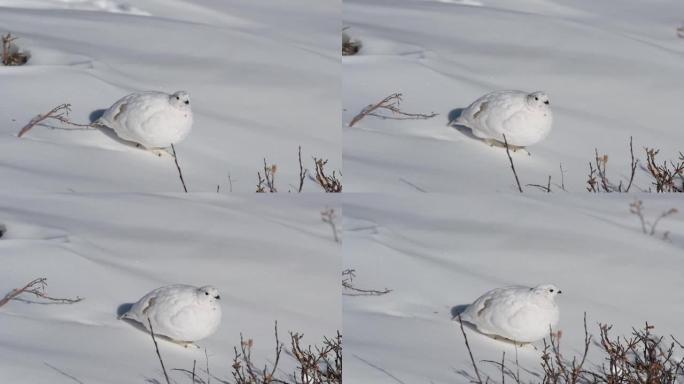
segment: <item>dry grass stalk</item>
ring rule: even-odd
[[[148,322],[149,326],[150,334],[152,338],[157,356],[162,368],[163,373],[167,384],[171,384],[162,358],[160,353],[156,339],[151,322],[151,321],[148,317]]]
[[[257,173],[258,177],[258,181],[256,189],[256,193],[267,193],[265,192],[273,193],[278,192],[275,186],[275,182],[274,177],[278,167],[274,164],[268,166],[265,157],[264,160],[263,170],[264,174],[262,178],[261,172]]]
[[[551,174],[550,176],[549,174],[547,183],[546,185],[536,184],[526,184],[526,186],[529,186],[538,188],[543,191],[547,193],[550,193],[551,191]]]
[[[0,61],[3,65],[8,66],[18,66],[26,64],[30,56],[27,52],[21,52],[17,46],[13,43],[17,38],[8,33],[8,34],[2,36],[2,52],[0,57]]]
[[[299,182],[298,193],[301,193],[303,188],[304,181],[306,177],[308,170],[303,167],[301,153],[301,146],[299,146],[298,149],[299,174]]]
[[[188,192],[183,176],[181,168],[179,164],[177,154],[175,148],[173,144],[171,144],[171,146],[173,154],[174,161],[178,172],[181,183],[185,193],[187,193]],[[219,191],[217,186],[217,192]]]
[[[503,136],[504,144],[506,151],[506,153],[508,157],[512,171],[514,175],[517,186],[520,193],[523,193],[523,191],[516,171],[514,165],[512,158],[510,154],[509,145],[506,138],[505,133]]]
[[[315,169],[316,172],[315,179],[319,185],[323,188],[325,192],[330,193],[337,193],[342,192],[342,185],[341,181],[337,178],[335,170],[332,173],[332,175],[327,175],[324,168],[328,161],[326,160],[318,159],[314,157]]]
[[[400,110],[400,104],[402,100],[402,93],[393,93],[376,103],[366,106],[360,113],[355,116],[349,124],[349,127],[352,127],[361,120],[367,116],[373,116],[385,119],[428,119],[439,115],[435,113],[426,114],[414,113],[407,113]],[[378,114],[380,110],[390,111],[391,116]]]
[[[58,121],[65,124],[81,128],[82,129],[96,129],[92,124],[81,124],[75,123],[69,120],[69,114],[71,111],[71,104],[62,104],[55,107],[45,114],[38,115],[32,119],[29,123],[22,128],[18,134],[19,139],[35,126],[44,121],[49,119]]]
[[[346,290],[342,295],[351,296],[378,296],[387,294],[391,292],[392,290],[386,288],[382,290],[368,289],[363,289],[355,287],[353,281],[356,276],[354,269],[346,269],[342,271],[342,287]]]
[[[37,278],[26,284],[25,287],[14,289],[5,295],[4,298],[0,299],[0,307],[6,304],[10,301],[17,298],[20,294],[26,293],[31,294],[37,297],[59,304],[73,304],[81,301],[85,298],[77,297],[75,299],[65,298],[57,298],[49,296],[45,291],[47,284],[47,278]]]
[[[680,156],[677,162],[669,161],[671,162],[663,161],[662,165],[657,163],[656,156],[660,150],[645,148],[647,159],[647,164],[646,168],[654,180],[652,183],[656,188],[656,192],[684,192],[684,154],[679,153]]]

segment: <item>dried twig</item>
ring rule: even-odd
[[[170,384],[170,382],[163,360],[161,356],[155,336],[151,322],[151,321],[148,317],[148,321],[150,333],[154,344],[155,350],[162,368],[163,373],[167,384]],[[193,367],[193,371],[194,373],[194,369]]]
[[[483,384],[477,365],[473,356],[471,348],[468,342],[467,336],[463,326],[463,322],[460,313],[458,316],[459,326],[460,324],[460,329],[463,335],[465,344],[469,354],[470,359],[474,369],[475,374],[477,378],[477,382],[475,383],[482,384]]]
[[[39,115],[35,117],[26,125],[21,129],[17,136],[20,138],[35,126],[47,119],[52,119],[70,125],[77,127],[89,129],[95,129],[95,126],[91,124],[81,124],[75,123],[69,120],[69,115],[71,111],[71,104],[62,104],[55,107],[45,114]]]
[[[177,154],[173,143],[172,142],[171,146],[173,154],[174,160],[179,176],[183,188],[185,193],[189,192],[188,191],[182,174],[181,168],[179,164]],[[218,191],[218,186],[217,188],[217,193]]]
[[[382,290],[368,289],[363,289],[355,287],[352,280],[356,277],[354,269],[346,269],[342,271],[342,287],[348,291],[343,293],[343,295],[350,296],[378,296],[387,294],[391,292],[392,290],[386,288]]]
[[[78,296],[74,299],[66,298],[57,298],[49,296],[45,291],[47,284],[47,278],[37,278],[26,284],[25,287],[14,289],[5,295],[4,298],[0,299],[0,307],[1,307],[18,296],[23,293],[31,294],[43,299],[60,304],[73,304],[82,301],[84,298]]]
[[[301,146],[299,146],[298,149],[299,174],[299,183],[298,192],[301,193],[303,188],[304,181],[308,170],[303,167],[301,153]]]
[[[526,186],[530,186],[538,188],[545,192],[550,193],[551,191],[551,175],[549,175],[547,183],[547,185],[533,184],[526,184]]]
[[[633,148],[633,139],[630,135],[630,141],[629,145],[630,149],[630,177],[626,188],[623,188],[623,183],[621,180],[617,186],[616,186],[609,181],[606,170],[608,159],[608,154],[599,155],[598,151],[595,147],[594,165],[589,161],[589,173],[587,181],[587,190],[594,193],[603,192],[622,192],[627,193],[632,187],[636,172],[639,160],[635,158]]]
[[[358,114],[351,121],[348,126],[353,127],[354,125],[365,117],[369,115],[385,119],[428,119],[439,115],[435,113],[426,114],[414,113],[408,113],[401,111],[399,107],[402,100],[402,93],[393,93],[375,104],[371,104],[367,106]],[[375,111],[384,110],[391,112],[394,116],[380,115]]]
[[[506,151],[511,167],[513,173],[515,178],[518,189],[520,193],[523,193],[519,179],[516,171],[514,165],[512,158],[510,154],[509,147],[505,134],[503,134],[504,144]]]
[[[316,182],[323,188],[325,192],[332,193],[337,193],[342,192],[342,182],[338,179],[335,171],[332,172],[332,175],[327,175],[324,168],[328,161],[329,160],[324,160],[314,157],[313,160],[314,160],[316,173],[315,178]]]

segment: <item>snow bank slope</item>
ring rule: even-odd
[[[661,221],[658,231],[669,230],[672,243],[642,234],[638,218],[628,212],[632,197],[616,196],[585,201],[576,196],[556,195],[548,197],[506,196],[470,196],[423,195],[406,198],[369,195],[344,195],[344,267],[356,269],[357,278],[354,282],[359,288],[394,289],[390,294],[376,297],[344,297],[345,359],[345,383],[469,383],[457,370],[472,371],[458,323],[452,320],[452,309],[468,303],[492,288],[509,285],[534,285],[550,281],[564,291],[558,298],[561,313],[562,349],[568,359],[583,347],[583,312],[587,312],[589,331],[598,336],[597,322],[614,324],[614,335],[627,334],[647,321],[655,326],[655,332],[662,335],[684,336],[681,320],[684,315],[681,271],[684,267],[684,218],[681,213]],[[515,368],[515,349],[511,346],[471,331],[466,331],[476,359],[500,361],[502,352],[506,352],[507,365]],[[643,196],[644,209],[648,220],[673,207],[683,208],[679,199],[655,199]],[[539,372],[541,351],[526,347],[518,350],[521,367]],[[484,362],[483,369],[498,382],[501,372]],[[598,362],[596,355],[591,354],[590,365]],[[524,372],[524,383],[532,378]]]
[[[488,147],[459,130],[446,126],[450,118],[483,94],[498,89],[544,90],[550,95],[555,127],[546,140],[530,148],[532,156],[516,153],[514,159],[524,183],[543,183],[550,174],[560,183],[559,163],[564,164],[566,185],[573,191],[583,191],[588,163],[597,148],[610,156],[609,166],[616,183],[628,175],[629,137],[633,136],[637,155],[643,158],[642,146],[662,148],[663,160],[676,157],[683,139],[681,101],[684,97],[684,40],[676,36],[676,28],[681,26],[684,3],[677,1],[577,1],[572,3],[549,0],[416,1],[350,0],[343,4],[343,22],[351,36],[363,41],[361,55],[343,57],[343,123],[345,127],[364,106],[394,92],[404,92],[402,108],[405,112],[440,113],[430,120],[382,120],[370,116],[351,128],[344,128],[344,163],[347,191],[408,191],[451,192],[481,190],[513,191],[505,151]],[[648,183],[642,174],[637,179],[638,187],[647,188]]]
[[[147,195],[84,194],[16,197],[4,195],[0,203],[0,220],[8,229],[0,244],[0,296],[36,277],[48,277],[48,293],[60,297],[85,296],[85,301],[71,305],[44,305],[13,301],[0,308],[0,382],[25,383],[69,383],[68,374],[86,383],[143,383],[147,379],[163,379],[150,336],[116,317],[120,305],[133,302],[155,287],[175,283],[199,285],[213,284],[220,290],[223,313],[222,324],[216,334],[197,344],[207,349],[211,373],[221,379],[229,378],[233,347],[239,345],[239,333],[255,340],[254,361],[263,362],[272,357],[274,321],[278,321],[282,339],[288,330],[304,332],[306,343],[317,343],[323,335],[330,336],[341,327],[341,315],[339,281],[340,251],[327,224],[321,222],[320,209],[337,206],[336,200],[325,196],[296,199],[243,198],[214,195]],[[189,350],[161,340],[159,346],[167,367],[191,369],[193,360],[197,360],[199,378],[206,379],[204,350]],[[284,371],[290,373],[291,361],[283,356]],[[179,382],[188,379],[176,371],[173,375]]]
[[[183,89],[191,93],[195,119],[194,132],[176,148],[190,189],[196,191],[215,191],[218,184],[227,191],[230,173],[234,191],[253,192],[257,172],[265,156],[270,163],[277,163],[281,189],[298,182],[297,147],[302,145],[304,161],[308,162],[312,155],[330,159],[331,170],[341,167],[339,116],[339,4],[307,1],[288,6],[274,1],[203,2],[147,0],[134,2],[110,1],[36,1],[22,2],[2,0],[0,4],[0,32],[9,31],[20,38],[16,43],[32,52],[32,57],[28,65],[20,67],[0,67],[0,99],[0,176],[13,182],[4,189],[54,191],[175,191],[180,189],[170,157],[158,158],[118,141],[109,132],[52,130],[38,126],[21,139],[15,137],[20,128],[33,117],[61,103],[72,103],[72,120],[83,123],[131,91],[150,90],[173,91]],[[313,183],[307,183],[307,191],[319,191]]]

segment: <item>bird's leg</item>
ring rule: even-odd
[[[159,157],[161,157],[165,155],[170,155],[170,154],[166,149],[162,149],[157,148],[153,149],[149,149],[147,150]]]

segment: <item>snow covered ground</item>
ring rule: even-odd
[[[32,302],[13,301],[0,308],[0,383],[142,383],[163,378],[150,336],[116,317],[120,305],[134,302],[153,288],[173,283],[200,285],[212,284],[220,290],[224,320],[217,333],[198,343],[208,354],[212,382],[229,378],[234,346],[239,346],[240,333],[254,340],[254,361],[263,364],[273,357],[274,339],[273,331],[274,321],[278,321],[281,341],[286,341],[287,331],[304,332],[304,342],[313,344],[341,329],[340,272],[340,245],[333,240],[331,228],[321,221],[320,211],[327,207],[338,208],[338,197],[311,194],[306,198],[255,196],[148,194],[30,194],[25,196],[3,195],[0,201],[0,222],[7,226],[7,233],[0,240],[0,296],[39,276],[48,278],[48,294],[59,297],[85,297],[84,301],[70,305],[35,304],[32,296],[20,297]],[[159,346],[167,368],[192,369],[193,360],[197,360],[198,377],[206,381],[204,350],[191,350],[160,340]],[[284,355],[281,362],[282,373],[292,373],[292,360]],[[171,376],[181,382],[190,381],[183,373],[173,372]]]
[[[628,212],[635,196],[617,195],[589,199],[570,194],[543,196],[515,195],[414,195],[401,197],[346,194],[344,198],[343,267],[356,269],[355,285],[360,288],[392,289],[392,293],[375,297],[343,297],[345,341],[345,384],[370,383],[465,383],[470,382],[456,371],[473,372],[458,324],[452,320],[452,308],[469,303],[491,288],[509,285],[534,285],[547,282],[557,285],[563,292],[558,298],[561,314],[559,327],[563,332],[561,347],[567,359],[583,348],[583,313],[587,313],[589,331],[598,337],[597,322],[614,324],[613,335],[625,335],[649,321],[657,334],[684,337],[682,275],[684,268],[684,213],[661,220],[656,238],[642,234],[638,218]],[[466,329],[475,359],[500,361],[504,350],[509,368],[515,368],[515,347]],[[642,195],[646,219],[652,219],[672,207],[682,209],[681,199],[667,196]],[[518,350],[520,366],[539,373],[541,351],[527,347]],[[481,367],[499,383],[499,369],[483,362]],[[660,239],[664,230],[670,232],[671,243]],[[590,365],[598,362],[596,353],[590,355]],[[523,370],[523,383],[532,377]]]
[[[62,103],[72,103],[74,122],[86,123],[96,111],[107,108],[124,95],[139,90],[187,91],[191,94],[195,121],[193,133],[176,148],[190,191],[230,190],[228,174],[234,191],[253,192],[257,173],[264,160],[278,165],[277,177],[281,191],[298,182],[297,148],[301,145],[305,164],[312,169],[311,155],[330,159],[329,170],[341,168],[339,24],[340,20],[340,1],[300,0],[296,2],[238,0],[228,2],[221,0],[192,1],[180,0],[0,0],[0,32],[18,36],[17,45],[32,52],[28,65],[17,67],[0,67],[0,178],[11,181],[3,184],[2,190],[72,191],[179,191],[181,187],[171,157],[159,158],[122,143],[103,131],[67,131],[36,127],[20,140],[16,134],[30,119]],[[306,182],[305,191],[321,191],[313,182]]]
[[[545,183],[549,175],[560,184],[560,163],[565,171],[565,184],[570,191],[584,191],[589,159],[593,158],[595,148],[609,156],[608,169],[616,183],[628,176],[629,137],[633,136],[636,155],[643,159],[643,146],[660,148],[662,160],[676,158],[684,137],[681,102],[684,98],[684,41],[675,31],[684,23],[684,1],[610,0],[606,1],[582,0],[570,2],[557,0],[439,0],[345,0],[343,4],[343,23],[349,35],[362,41],[363,46],[359,55],[343,57],[343,154],[346,191],[380,192],[425,191],[431,192],[514,191],[505,151],[485,145],[459,130],[446,126],[449,118],[483,94],[498,89],[544,90],[549,94],[554,115],[554,128],[546,140],[529,148],[532,156],[521,153],[513,155],[523,183]],[[394,92],[403,92],[403,111],[413,113],[440,113],[437,117],[427,120],[383,120],[369,116],[351,128],[345,127],[363,107]],[[637,188],[648,189],[648,181],[642,171],[637,180]]]

